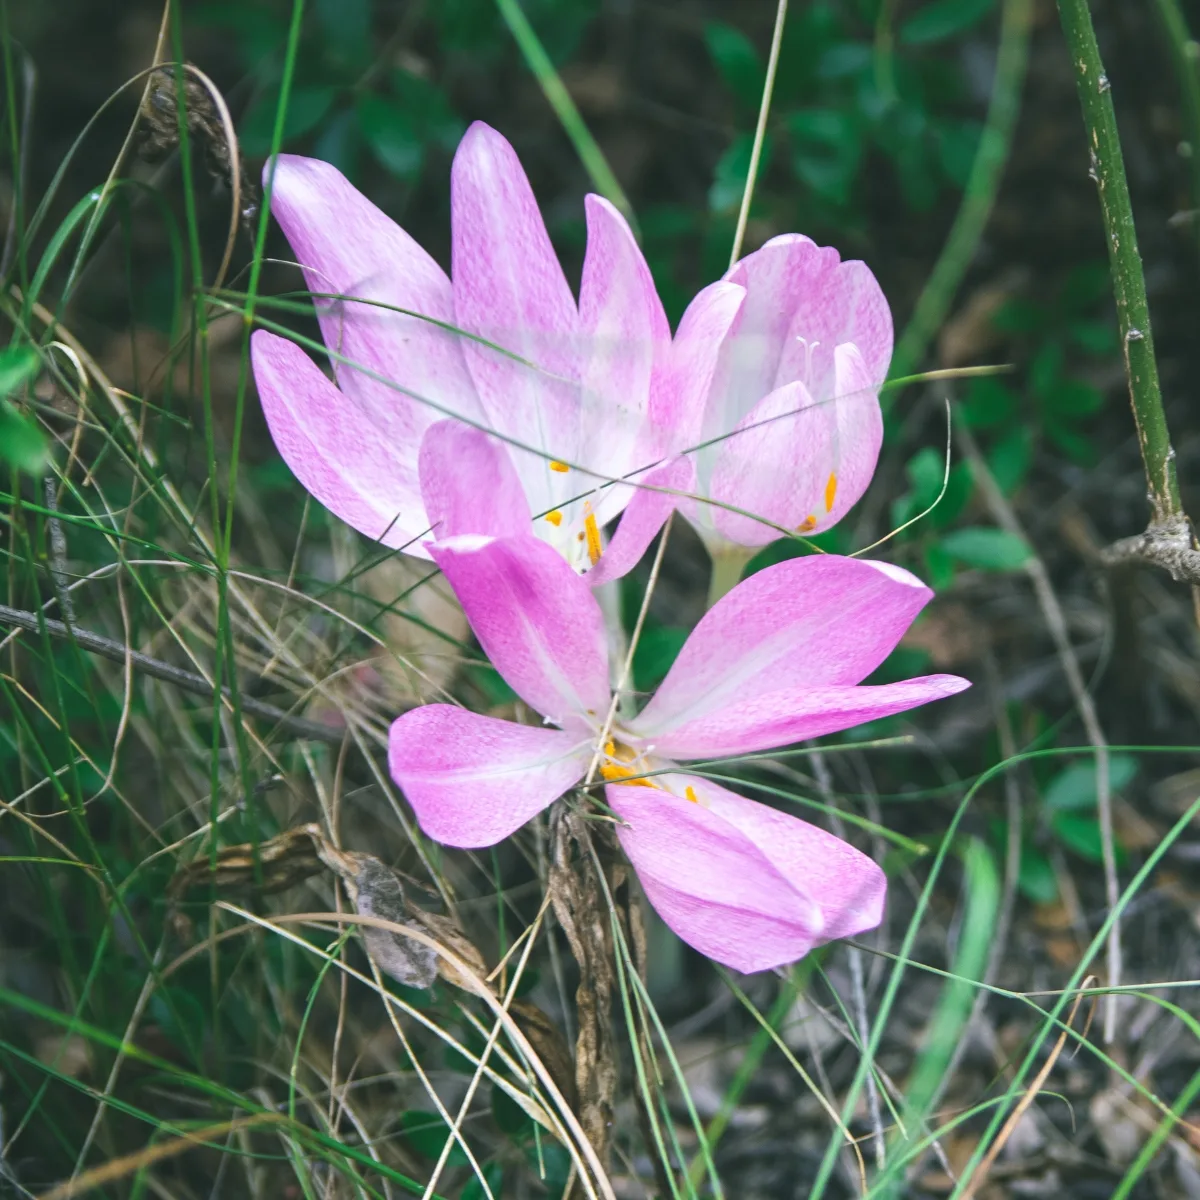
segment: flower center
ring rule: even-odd
[[[623,743],[610,739],[604,743],[599,773],[606,782],[653,788],[662,791],[670,791],[658,779],[645,777],[655,768],[650,759],[644,754]],[[684,787],[684,798],[693,803],[701,803],[691,784]]]
[[[545,541],[554,546],[576,572],[582,575],[599,561],[603,548],[600,528],[590,500],[572,502],[545,513],[537,524],[537,533]],[[560,475],[570,473],[569,465],[553,459],[548,465],[550,471]]]

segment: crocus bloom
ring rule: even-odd
[[[703,370],[693,363],[691,380],[701,384],[685,404],[673,404],[663,417],[673,429],[672,446],[691,467],[682,489],[701,498],[679,504],[715,555],[729,543],[759,547],[787,532],[816,533],[832,526],[861,497],[874,471],[883,434],[878,392],[887,375],[894,336],[889,307],[871,271],[861,261],[841,261],[837,250],[818,246],[804,236],[789,234],[774,238],[736,264],[721,281],[700,292],[684,315],[676,341],[695,342],[694,329],[704,327],[711,361]]]
[[[649,418],[655,361],[670,342],[670,330],[645,261],[622,215],[601,197],[585,198],[588,236],[578,304],[573,297],[516,154],[499,133],[478,122],[465,133],[451,173],[452,281],[414,240],[324,161],[283,155],[265,170],[273,211],[300,262],[310,292],[340,297],[317,300],[322,336],[334,359],[336,386],[296,344],[264,330],[253,334],[252,361],[265,415],[278,450],[305,487],[330,510],[370,538],[420,556],[432,523],[420,497],[419,460],[425,431],[449,416],[496,433],[523,501],[527,529],[553,545],[580,571],[591,567],[602,553],[601,528],[618,515],[635,493],[629,486],[596,487],[662,458],[662,441]],[[671,507],[667,500],[627,548],[591,581],[622,573],[633,565]],[[656,387],[655,417],[674,423],[681,375]]]
[[[859,683],[887,656],[931,594],[913,575],[887,564],[830,556],[799,558],[762,570],[731,591],[698,624],[657,693],[635,717],[621,712],[605,731],[612,701],[609,657],[601,609],[588,585],[546,544],[526,533],[505,537],[460,535],[427,547],[455,591],[484,651],[513,690],[553,728],[516,724],[445,704],[426,705],[398,717],[390,731],[389,766],[430,838],[453,847],[484,847],[502,840],[586,777],[595,762],[607,804],[622,820],[616,832],[651,902],[674,932],[703,953],[742,972],[761,970],[796,960],[820,943],[874,927],[880,919],[886,881],[878,866],[850,845],[813,825],[738,795],[678,766],[676,762],[759,752],[837,731],[956,693],[968,684],[955,676],[933,676],[877,687]]]

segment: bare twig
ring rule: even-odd
[[[1071,643],[1064,614],[1042,559],[1033,551],[1024,565],[1058,654],[1061,665],[1095,759],[1097,810],[1101,836],[1106,902],[1111,912],[1119,905],[1120,890],[1115,861],[1108,743],[1101,727],[1093,699],[1084,681],[1078,658]],[[999,526],[1028,544],[1028,539],[1013,509],[998,487],[965,424],[959,422],[959,437],[972,467],[973,476],[994,519]],[[1119,920],[1114,920],[1108,935],[1108,984],[1119,985],[1122,966],[1122,952]],[[1105,1005],[1104,1036],[1106,1043],[1114,1040],[1119,1001],[1115,995],[1111,995]]]
[[[0,624],[39,633],[43,628],[51,637],[74,640],[81,649],[123,665],[129,663],[142,673],[169,683],[193,694],[208,698],[214,695],[214,685],[202,675],[187,671],[132,649],[123,643],[96,633],[30,612],[0,605]],[[240,700],[242,711],[273,722],[297,736],[339,745],[346,735],[344,730],[290,714],[272,705],[243,695]],[[229,688],[221,687],[222,695],[228,700],[231,695]]]
[[[1200,557],[1181,501],[1174,454],[1164,410],[1151,329],[1148,301],[1110,83],[1102,63],[1087,0],[1058,0],[1060,19],[1072,62],[1088,139],[1091,164],[1089,173],[1096,182],[1104,223],[1131,404],[1146,475],[1152,514],[1146,534],[1119,542],[1105,558],[1149,563],[1167,569],[1175,579],[1200,584]]]

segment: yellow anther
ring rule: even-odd
[[[700,803],[693,787],[689,785],[685,789],[685,798],[692,803]]]
[[[616,752],[615,742],[612,739],[605,742],[603,749],[604,754],[610,758],[615,756]]]
[[[797,528],[797,532],[804,533],[812,531],[818,523],[815,515],[809,514]]]
[[[562,512],[555,510],[545,514],[545,520],[558,528],[562,523],[563,517]]]
[[[831,511],[834,505],[838,483],[836,473],[831,473],[825,488],[825,505],[827,512]]]
[[[590,512],[585,517],[584,525],[587,545],[587,550],[590,561],[593,566],[599,561],[602,553],[602,547],[599,527],[594,514]]]
[[[566,463],[556,460],[551,460],[549,463],[550,470],[560,473],[566,473],[570,470]]]

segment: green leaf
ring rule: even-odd
[[[647,623],[643,630],[634,653],[633,666],[634,679],[639,690],[649,691],[655,687],[663,680],[690,633],[686,628]]]
[[[1058,881],[1052,864],[1046,856],[1032,847],[1022,847],[1017,883],[1019,891],[1030,901],[1036,903],[1051,903],[1058,899],[1059,892]]]
[[[758,108],[765,79],[765,68],[753,44],[745,34],[735,27],[719,22],[709,22],[704,29],[705,40],[722,80],[739,101],[750,108]]]
[[[1102,837],[1098,820],[1094,817],[1061,812],[1052,816],[1051,827],[1055,834],[1065,847],[1082,857],[1098,863],[1103,861]],[[1123,848],[1114,843],[1114,856],[1119,865],[1127,859]]]
[[[987,453],[987,461],[990,472],[1003,493],[1007,496],[1011,495],[1020,485],[1028,471],[1032,460],[1032,440],[1028,429],[1020,424],[997,440]]]
[[[792,168],[797,177],[823,198],[838,206],[843,206],[847,203],[860,166],[864,147],[862,126],[852,113],[832,109],[802,109],[787,117],[787,127],[793,147]]]
[[[500,1198],[503,1194],[503,1166],[499,1163],[491,1163],[483,1165],[483,1174],[491,1191],[492,1196]],[[485,1200],[487,1194],[477,1177],[470,1180],[464,1187],[460,1195],[460,1200]]]
[[[936,140],[941,166],[948,179],[959,187],[965,188],[975,161],[983,126],[976,121],[943,121],[938,124],[936,131]]]
[[[493,1117],[499,1129],[508,1137],[520,1145],[534,1136],[533,1121],[521,1106],[503,1088],[493,1085],[491,1098]]]
[[[36,473],[44,468],[49,458],[48,442],[38,427],[30,420],[19,412],[6,400],[0,399],[0,460],[19,470]]]
[[[423,1110],[410,1110],[400,1114],[400,1123],[407,1141],[422,1156],[437,1161],[451,1132],[439,1113]],[[469,1162],[461,1145],[455,1141],[447,1157],[447,1166],[466,1166]]]
[[[338,91],[332,86],[294,87],[290,93],[283,128],[282,141],[284,145],[315,128],[330,110]],[[270,152],[280,92],[278,85],[268,88],[257,98],[243,118],[239,131],[242,152],[251,157],[263,156]]]
[[[989,430],[1005,424],[1018,412],[1017,395],[1001,380],[993,376],[976,377],[970,381],[962,406],[962,414],[969,427],[975,430]]]
[[[38,351],[32,346],[25,345],[11,347],[0,353],[0,396],[8,396],[25,384],[37,372],[40,362]]]
[[[1089,416],[1099,411],[1104,405],[1104,394],[1096,387],[1075,379],[1061,379],[1053,390],[1045,396],[1045,408],[1061,416],[1076,417]]]
[[[936,591],[942,591],[952,584],[955,572],[954,561],[944,550],[941,544],[935,541],[928,541],[923,548],[923,555],[926,583]]]
[[[1097,802],[1096,787],[1096,769],[1094,759],[1073,763],[1056,775],[1043,792],[1042,801],[1044,807],[1050,812],[1073,811],[1094,808]],[[1109,760],[1110,789],[1115,793],[1120,792],[1132,782],[1138,772],[1138,761],[1133,755],[1111,754]]]
[[[1119,331],[1110,319],[1097,319],[1095,320],[1079,320],[1071,323],[1067,329],[1068,335],[1077,346],[1091,354],[1104,355],[1115,353],[1119,348]]]
[[[749,133],[737,136],[717,164],[714,180],[709,192],[709,205],[711,210],[719,213],[736,211],[741,202],[749,169],[753,146],[753,137]],[[771,140],[768,136],[764,141],[759,168],[760,173],[765,172],[770,156]]]
[[[1048,400],[1060,385],[1062,380],[1063,348],[1057,341],[1049,341],[1036,353],[1029,367],[1029,380],[1032,388],[1044,401]]]
[[[965,31],[982,19],[992,9],[994,0],[935,0],[919,10],[901,24],[899,31],[899,42],[906,45],[921,45],[943,40]]]
[[[1018,536],[1003,530],[987,527],[967,527],[947,533],[941,540],[940,544],[943,551],[952,558],[966,565],[984,570],[999,571],[1009,571],[1019,567],[1029,559],[1031,551],[1027,543]]]
[[[405,108],[389,98],[369,93],[359,96],[356,107],[359,129],[378,160],[389,171],[401,179],[412,180],[418,175],[424,159],[424,145]]]
[[[974,481],[970,462],[961,462],[952,467],[946,482],[946,490],[940,502],[930,515],[931,522],[935,528],[941,529],[949,527],[959,518],[970,499],[974,488]]]

